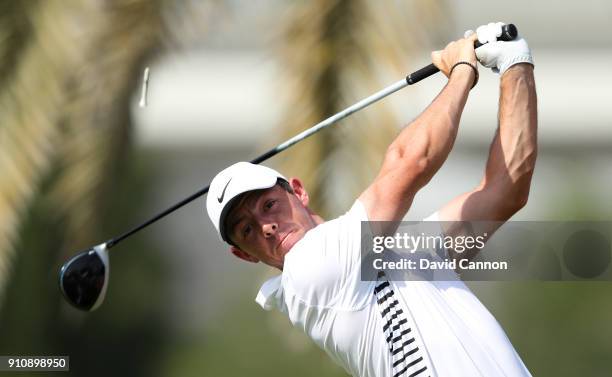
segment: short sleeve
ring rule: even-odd
[[[432,235],[444,237],[444,231],[440,223],[441,221],[439,217],[439,212],[437,211],[422,220],[423,223],[436,223],[434,224],[425,224],[426,228]],[[441,247],[434,250],[436,255],[442,260],[448,258],[448,252],[445,248]]]
[[[422,220],[424,222],[433,222],[440,221],[439,218],[439,214],[437,211]]]

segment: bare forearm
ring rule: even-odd
[[[454,143],[460,118],[475,77],[476,59],[474,49],[475,35],[449,43],[444,50],[432,52],[432,62],[445,76],[450,77],[448,83],[438,96],[420,116],[400,133],[388,148],[380,172],[373,182],[360,196],[360,201],[364,204],[370,220],[389,221],[397,221],[402,219],[411,205],[416,192],[428,182],[446,159]],[[457,62],[469,63],[471,67]],[[394,231],[392,226],[386,231]]]
[[[421,186],[427,183],[444,162],[453,146],[456,137],[461,115],[474,79],[473,69],[468,66],[462,65],[455,69],[446,86],[437,97],[421,115],[400,133],[390,147],[398,154],[408,161],[416,161],[423,170],[420,181]]]
[[[486,173],[483,186],[493,186],[501,190],[506,189],[511,191],[519,201],[526,201],[537,154],[537,99],[532,65],[527,64],[519,64],[512,67],[502,76],[499,112],[499,129],[491,147],[486,169]]]

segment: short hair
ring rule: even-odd
[[[230,245],[236,246],[232,241],[230,237],[232,230],[228,226],[228,220],[232,212],[238,207],[244,203],[249,196],[253,193],[263,191],[268,189],[261,189],[259,190],[254,190],[243,193],[234,198],[228,203],[228,207],[227,214],[223,220],[223,228],[226,229],[226,237],[224,237]],[[293,195],[294,191],[289,182],[284,179],[279,177],[276,182],[274,186],[270,187],[269,189],[275,186],[279,186],[289,193]]]
[[[277,185],[281,187],[286,191],[292,194],[295,192],[289,183],[289,182],[282,178],[277,178],[276,186]]]

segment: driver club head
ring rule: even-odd
[[[60,270],[59,281],[61,291],[68,302],[78,309],[86,311],[94,311],[103,301],[105,296],[108,283],[109,273],[109,260],[106,242],[86,251],[77,254],[64,264]]]

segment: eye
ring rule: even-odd
[[[243,238],[246,238],[250,233],[252,229],[250,225],[246,225],[243,227],[242,234]]]
[[[264,206],[266,210],[268,210],[272,208],[276,202],[276,200],[269,200],[265,202]]]

